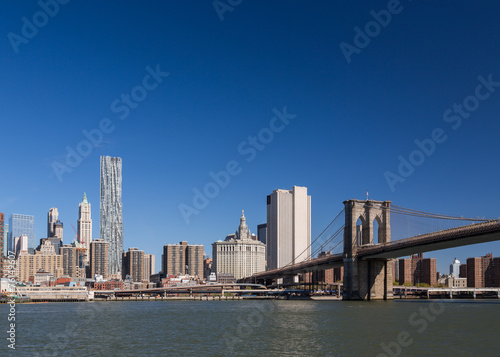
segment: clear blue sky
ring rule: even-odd
[[[64,226],[65,243],[71,242],[83,191],[92,205],[93,235],[99,237],[99,155],[123,157],[124,248],[137,247],[155,255],[159,270],[162,245],[182,241],[203,244],[211,256],[211,243],[235,231],[243,208],[251,231],[266,220],[266,195],[278,188],[290,189],[294,185],[307,186],[312,197],[312,233],[314,238],[341,209],[344,199],[364,198],[368,189],[372,199],[392,201],[399,206],[453,215],[499,217],[499,176],[500,86],[492,84],[475,92],[481,81],[500,81],[498,24],[500,5],[495,2],[443,1],[439,2],[401,1],[399,5],[385,1],[369,2],[246,1],[219,16],[211,1],[190,2],[180,1],[74,1],[48,9],[54,16],[44,16],[37,2],[3,1],[0,17],[1,85],[0,108],[3,163],[0,178],[0,212],[34,214],[37,240],[46,235],[46,215],[49,207],[58,207]],[[202,190],[212,179],[208,173],[224,170],[231,160],[237,161],[240,172],[186,224],[178,205],[193,205],[193,187]],[[114,130],[104,134],[101,142],[75,167],[57,177],[53,167],[55,161],[65,165],[67,147],[75,149],[85,138],[81,131],[97,129],[106,117]],[[429,139],[437,127],[446,138],[406,179],[398,173],[399,155],[408,160],[417,140]],[[490,252],[500,257],[500,242],[425,254],[438,258],[438,270],[445,273],[454,256],[461,260]],[[274,107],[281,111],[286,105],[288,114],[297,116],[271,140],[267,137]],[[149,70],[167,72],[155,88],[145,92],[139,88]],[[373,37],[356,36],[358,46],[347,61],[340,46],[355,46],[356,26],[365,34],[367,23]],[[266,143],[252,156],[248,137],[261,132]],[[389,8],[393,12],[390,21],[380,14],[385,27],[374,25],[372,12]],[[456,103],[463,106],[465,99],[469,111],[463,109],[460,123],[455,112],[443,117]],[[131,93],[144,101],[131,102],[128,114],[120,101]],[[394,183],[392,190],[385,176],[389,171],[405,180]],[[22,19],[40,24],[36,33]],[[154,79],[147,77],[146,84],[153,88]]]

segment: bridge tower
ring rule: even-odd
[[[369,300],[392,299],[393,277],[389,259],[370,259],[362,260],[357,257],[357,251],[365,245],[381,244],[391,242],[390,207],[391,201],[357,200],[349,200],[343,202],[345,206],[344,253],[344,300]],[[373,224],[376,219],[379,226],[378,233],[378,243],[374,243]],[[361,239],[359,242],[356,224],[359,218],[362,222]]]

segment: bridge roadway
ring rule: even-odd
[[[388,259],[408,256],[414,254],[473,244],[482,243],[500,240],[500,221],[492,221],[488,222],[469,225],[416,236],[391,242],[358,247],[357,252],[358,259]],[[328,269],[335,267],[340,267],[344,265],[344,259],[343,254],[335,254],[313,259],[278,269],[257,273],[250,277],[244,279],[244,281],[258,281],[267,279],[271,279],[291,277],[301,273],[309,272]]]

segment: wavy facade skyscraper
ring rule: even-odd
[[[121,272],[123,247],[123,231],[122,208],[122,160],[120,157],[100,156],[100,238],[109,243],[109,266],[109,274],[117,274]]]

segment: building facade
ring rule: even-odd
[[[5,235],[4,230],[5,223],[4,222],[4,214],[0,212],[0,278],[3,278],[3,266],[5,253],[4,252],[4,239]]]
[[[263,223],[265,224],[259,224],[257,227],[257,239],[264,244],[267,244],[267,223]]]
[[[403,259],[399,259],[399,285],[409,285],[414,286],[420,284],[426,284],[432,287],[437,285],[437,275],[436,258],[423,258],[423,253],[416,254],[418,255],[413,255],[409,258]]]
[[[62,256],[54,254],[46,254],[37,251],[35,254],[31,254],[23,253],[18,256],[16,267],[16,274],[19,281],[25,283],[29,282],[30,277],[34,277],[38,271],[43,271],[51,273],[57,278],[63,275],[62,260]]]
[[[58,209],[56,208],[50,208],[48,213],[47,216],[47,237],[54,237],[56,236],[55,231],[55,225],[57,221],[58,223],[59,218]]]
[[[217,276],[220,274],[232,274],[236,279],[240,279],[251,276],[256,273],[265,271],[266,265],[266,245],[258,240],[256,236],[252,235],[246,224],[246,219],[243,211],[238,229],[234,234],[228,235],[224,241],[220,240],[212,244],[213,255],[212,270]]]
[[[91,210],[91,206],[87,199],[85,192],[82,201],[79,205],[79,212],[77,226],[77,233],[79,241],[82,247],[86,249],[85,259],[85,263],[88,264],[90,259],[90,244],[92,240],[92,227]]]
[[[450,264],[450,275],[452,275],[456,278],[459,278],[460,274],[460,261],[455,258],[452,264]]]
[[[22,235],[18,237],[14,237],[14,247],[13,251],[16,257],[21,253],[28,253],[28,239],[27,235],[23,234]]]
[[[311,198],[307,193],[307,187],[302,187],[294,186],[292,190],[275,190],[271,195],[267,196],[267,269],[270,270],[280,268],[289,264],[294,264],[303,261],[310,256],[311,230]]]
[[[13,251],[14,245],[14,238],[19,237],[24,234],[28,237],[28,248],[34,249],[35,247],[34,218],[35,217],[30,215],[16,214],[12,214],[9,218],[9,229],[8,250]]]
[[[76,247],[72,245],[63,245],[60,249],[60,254],[62,258],[62,265],[64,274],[69,276],[72,278],[86,278],[85,269],[85,249]]]
[[[481,257],[467,258],[467,287],[481,288],[486,287],[493,287],[495,284],[494,277],[494,273],[493,258],[491,253]]]
[[[123,253],[122,264],[122,279],[124,280],[128,277],[132,278],[132,282],[142,282],[144,275],[144,251],[140,250],[137,248],[129,248],[129,251]]]
[[[185,275],[203,277],[203,245],[188,245],[187,241],[183,241],[178,244],[168,244],[164,246],[162,260],[162,270],[164,276],[175,275]]]
[[[155,274],[155,255],[145,253],[144,256],[143,272],[143,276],[142,280],[145,281],[145,280],[150,281],[150,277]]]
[[[96,239],[91,242],[90,247],[90,277],[93,278],[97,275],[101,275],[105,281],[108,277],[109,273],[108,259],[109,261],[109,243],[105,241],[100,239]]]
[[[122,265],[123,243],[122,195],[122,159],[118,157],[101,156],[100,161],[100,238],[109,243],[109,266],[108,264],[109,274],[117,274],[121,271]]]

